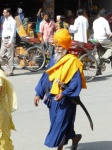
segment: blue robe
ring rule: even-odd
[[[78,70],[74,75],[70,82],[67,84],[67,88],[62,92],[63,98],[62,100],[58,102],[54,100],[55,96],[55,95],[50,94],[49,92],[52,86],[52,82],[50,80],[49,82],[48,76],[46,72],[44,72],[40,80],[35,89],[36,91],[36,95],[43,99],[45,94],[47,98],[45,98],[44,102],[47,106],[49,109],[50,123],[50,129],[47,136],[45,141],[45,145],[49,147],[59,147],[62,143],[64,139],[65,141],[64,145],[65,144],[67,144],[69,139],[71,139],[75,136],[74,125],[75,118],[76,114],[76,106],[72,101],[71,103],[71,99],[73,99],[78,96],[81,90],[82,85],[81,82],[81,78],[80,73]],[[51,60],[49,64],[47,69],[51,67],[55,64],[54,62],[54,58],[51,58]]]

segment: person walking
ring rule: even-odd
[[[79,16],[75,19],[74,24],[72,27],[71,25],[72,29],[70,29],[74,31],[74,40],[81,42],[87,43],[87,30],[89,26],[88,21],[83,15],[83,11],[84,10],[80,9],[78,10],[77,11],[77,16]]]
[[[3,24],[2,39],[1,49],[0,54],[1,59],[2,59],[6,66],[6,72],[8,76],[10,76],[14,75],[13,72],[13,66],[14,56],[14,52],[16,37],[16,22],[11,15],[11,10],[10,8],[6,8],[3,10],[3,14],[5,18],[5,20]]]
[[[79,142],[82,136],[81,134],[76,134],[74,130],[74,125],[76,114],[76,104],[73,103],[72,100],[75,100],[79,95],[82,88],[86,88],[86,83],[83,72],[83,65],[78,58],[71,54],[67,54],[67,50],[70,48],[71,44],[71,37],[67,29],[58,29],[54,35],[55,53],[53,57],[51,59],[48,66],[46,71],[43,74],[40,80],[35,89],[36,93],[36,95],[34,99],[34,103],[36,107],[37,105],[38,107],[40,99],[44,99],[44,103],[46,104],[49,109],[50,121],[50,129],[47,136],[45,140],[45,145],[51,148],[56,147],[57,147],[57,150],[61,150],[63,149],[63,145],[67,144],[69,139],[72,139],[72,143],[71,150],[76,150]]]
[[[50,46],[48,50],[48,54],[49,52],[51,57],[54,53],[54,48],[51,44],[53,43],[53,38],[54,32],[55,32],[57,28],[55,22],[54,21],[50,19],[50,14],[48,13],[44,13],[44,19],[40,24],[40,36],[42,45],[44,50],[48,47],[49,43],[50,45]]]
[[[14,124],[12,120],[12,116],[11,113],[16,110],[17,110],[17,99],[15,91],[12,85],[8,80],[5,75],[5,74],[2,69],[0,64],[0,150],[14,150],[14,145],[13,147],[12,140],[10,138],[11,132],[10,134],[11,130],[15,130],[15,128]]]

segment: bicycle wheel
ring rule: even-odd
[[[33,47],[28,48],[23,58],[25,67],[26,68],[31,71],[34,72],[38,71],[44,67],[46,61],[46,57],[44,52],[37,46],[33,46]]]
[[[89,54],[85,54],[83,55],[79,58],[80,60],[83,64],[83,70],[86,81],[88,82],[92,80],[93,80],[96,75],[97,69],[97,62],[94,56]]]

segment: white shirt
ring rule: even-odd
[[[110,28],[108,21],[104,18],[102,17],[100,17],[94,21],[93,24],[94,38],[98,40],[99,42],[103,42],[104,40],[108,39],[111,34],[112,34]]]
[[[74,22],[74,26],[72,26],[72,30],[74,30],[74,40],[82,42],[87,43],[87,30],[89,26],[88,21],[85,17],[81,15],[82,16],[78,16],[78,18],[76,18]]]
[[[7,18],[6,17],[4,22],[3,25],[2,38],[3,41],[4,39],[4,37],[6,37],[10,36],[9,43],[13,43],[15,41],[16,33],[16,22],[13,18],[12,16],[11,16]]]

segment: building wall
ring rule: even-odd
[[[112,12],[112,0],[93,0],[93,5],[95,5],[95,4],[100,6],[100,8],[105,8],[108,12]]]

